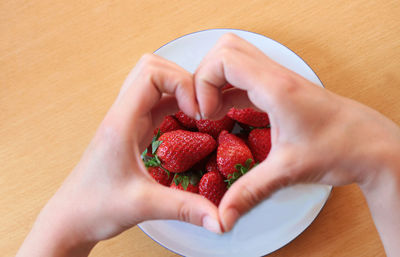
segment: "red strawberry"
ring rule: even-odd
[[[206,164],[205,166],[205,170],[208,172],[210,172],[214,171],[219,172],[217,163],[216,158],[216,154],[213,154],[209,159]]]
[[[267,114],[266,113],[257,111],[251,108],[240,109],[232,108],[231,108],[227,115],[228,116],[234,120],[235,120],[241,123],[255,127],[265,127],[269,125],[269,118]]]
[[[226,131],[222,131],[219,136],[218,140],[219,144],[217,151],[217,162],[219,171],[228,179],[233,178],[235,172],[241,172],[239,164],[241,167],[246,166],[249,170],[254,162],[254,159],[250,150],[247,146],[243,140],[234,135],[229,133]],[[237,174],[237,179],[240,174]]]
[[[175,117],[180,123],[182,125],[186,128],[189,129],[195,129],[196,127],[196,120],[188,116],[183,112],[182,111],[178,111],[175,115]]]
[[[186,171],[213,151],[216,147],[216,142],[210,135],[198,132],[195,132],[180,130],[173,131],[164,133],[159,139],[160,143],[156,152],[156,156],[159,160],[162,166],[163,167],[171,172],[178,173]]]
[[[148,170],[149,174],[159,183],[163,185],[168,186],[171,184],[173,178],[173,174],[170,173],[160,167],[149,167]]]
[[[221,200],[227,189],[227,184],[224,180],[224,177],[217,171],[212,171],[207,173],[201,178],[201,179],[199,183],[199,194],[203,196],[212,202],[217,206],[218,206]]]
[[[220,132],[223,130],[231,131],[234,125],[234,121],[230,118],[228,116],[224,116],[222,119],[218,120],[212,120],[208,119],[200,120],[196,121],[196,125],[199,131],[205,133],[209,134],[215,138],[217,138]]]
[[[270,127],[265,129],[255,129],[250,132],[248,139],[248,144],[254,157],[257,162],[261,162],[266,159],[268,155],[271,148],[271,131]]]
[[[179,174],[175,174],[172,182],[170,186],[170,187],[174,189],[178,189],[191,192],[194,193],[198,193],[199,191],[199,186],[200,174],[197,172],[191,171]]]
[[[172,115],[168,115],[164,117],[164,119],[161,124],[160,127],[154,130],[154,135],[156,135],[158,131],[159,129],[161,134],[162,134],[166,132],[172,131],[180,129],[184,129]]]

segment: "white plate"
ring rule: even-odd
[[[171,251],[186,256],[194,257],[217,256],[244,257],[261,256],[272,252],[282,247],[294,239],[312,223],[324,205],[331,191],[331,186],[315,185],[296,185],[279,191],[270,198],[266,200],[240,219],[231,232],[220,235],[214,234],[200,227],[179,221],[165,220],[149,221],[141,223],[139,227],[152,239]],[[245,39],[256,46],[274,60],[299,74],[316,84],[323,86],[316,75],[302,59],[289,49],[277,42],[259,34],[240,30],[226,29],[212,29],[189,34],[174,40],[161,47],[154,53],[178,64],[190,72],[194,72],[201,60],[223,34],[231,32]]]

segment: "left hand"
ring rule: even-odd
[[[154,55],[149,54],[143,56],[126,80],[117,99],[107,114],[81,160],[57,192],[43,209],[31,233],[37,235],[29,235],[18,255],[23,257],[24,247],[31,242],[33,248],[40,243],[34,241],[42,237],[43,243],[63,241],[64,246],[54,245],[53,253],[65,247],[71,252],[71,248],[86,244],[88,250],[97,242],[114,236],[145,220],[160,219],[176,219],[204,227],[215,232],[220,232],[217,207],[199,195],[173,189],[157,184],[147,172],[142,162],[140,155],[151,140],[154,128],[159,124],[165,115],[180,109],[193,117],[200,117],[195,97],[192,74],[173,63]],[[54,255],[63,256],[62,252]]]

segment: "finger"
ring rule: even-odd
[[[232,34],[227,34],[220,38],[218,42],[202,61],[195,73],[195,81],[196,95],[200,111],[205,116],[211,116],[221,108],[219,89],[228,82],[235,87],[247,91],[249,99],[261,110],[268,112],[275,104],[273,103],[278,96],[285,96],[284,91],[287,90],[284,86],[293,85],[292,80],[299,77],[298,75],[273,61],[257,48],[248,42],[241,38]]]
[[[193,79],[191,74],[179,66],[156,55],[148,54],[143,56],[136,66],[128,76],[122,88],[116,104],[119,115],[122,120],[131,121],[133,117],[139,118],[142,115],[147,115],[158,102],[161,98],[163,94],[174,95],[177,100],[177,104],[179,108],[189,115],[194,117],[199,116],[199,111],[197,105],[193,84]]]
[[[218,210],[216,206],[208,200],[197,194],[187,192],[170,188],[156,184],[157,185],[151,185],[151,189],[148,190],[145,198],[147,203],[154,203],[151,207],[147,209],[145,213],[143,214],[146,220],[157,219],[172,219],[187,222],[195,225],[202,226],[212,232],[217,233],[221,233],[221,228],[218,216]]]
[[[177,100],[174,96],[163,95],[160,101],[155,105],[151,111],[152,123],[155,127],[151,128],[154,129],[162,122],[165,117],[165,116],[170,115],[176,113],[179,109]]]
[[[228,90],[227,90],[222,93],[222,104],[221,109],[210,118],[215,119],[219,119],[226,115],[227,112],[233,107],[240,108],[244,108],[251,107],[257,109],[252,102],[248,99],[247,92],[243,90],[233,88]],[[154,129],[162,122],[166,115],[171,115],[179,110],[178,104],[176,98],[171,96],[163,95],[160,101],[156,104],[151,111],[153,123],[154,127],[151,129]]]
[[[223,198],[219,206],[219,214],[224,231],[230,231],[238,219],[252,208],[268,197],[277,190],[291,183],[294,178],[289,175],[290,173],[289,168],[281,164],[286,162],[280,158],[276,158],[271,151],[271,152],[267,159],[247,173],[232,185]]]
[[[246,58],[242,53],[232,49],[228,55],[226,52],[218,52],[207,58],[205,62],[198,69],[195,74],[195,87],[197,100],[199,104],[199,108],[203,118],[211,117],[216,113],[220,111],[223,106],[221,88],[228,82],[237,88],[247,90],[249,89],[238,83],[236,78],[227,74],[228,72],[232,72],[232,68],[228,68],[227,65],[236,66],[240,65],[240,59]],[[247,71],[241,71],[245,73]],[[251,88],[251,85],[247,86]]]
[[[201,63],[195,73],[195,81],[197,98],[199,103],[200,110],[204,116],[210,116],[221,108],[220,101],[220,88],[224,86],[227,82],[238,88],[245,90],[249,90],[253,85],[246,78],[244,81],[243,77],[249,77],[248,74],[252,72],[252,68],[246,60],[248,54],[260,54],[256,48],[233,34],[227,34],[220,38],[217,43],[213,48],[206,56]],[[242,64],[246,62],[246,66]]]

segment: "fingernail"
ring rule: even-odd
[[[230,208],[223,213],[221,222],[222,220],[223,227],[225,232],[230,231],[233,227],[233,226],[238,219],[239,218],[239,214],[237,210],[232,208]]]
[[[201,115],[202,119],[206,119],[206,117],[204,113],[202,111]]]
[[[201,116],[200,113],[197,113],[195,117],[196,120],[201,120]]]
[[[210,216],[205,216],[203,219],[203,227],[208,230],[214,233],[220,234],[222,233],[221,228],[219,222]]]

